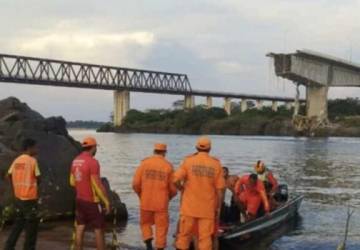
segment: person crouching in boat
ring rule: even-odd
[[[263,207],[267,215],[270,211],[269,201],[268,200],[263,182],[259,180],[257,174],[251,174],[249,175],[245,175],[240,178],[237,182],[235,187],[236,197],[238,203],[241,211],[245,214],[245,222],[250,221],[256,219],[260,211],[260,208]]]
[[[262,181],[264,185],[270,204],[271,210],[275,209],[277,207],[277,203],[274,198],[274,194],[277,192],[279,187],[278,182],[271,171],[266,167],[263,161],[259,160],[254,166],[254,168],[258,177],[258,179]]]

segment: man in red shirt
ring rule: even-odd
[[[97,143],[95,139],[91,137],[88,137],[82,142],[83,152],[75,158],[72,164],[70,178],[70,182],[71,186],[75,187],[76,193],[76,250],[83,250],[83,238],[86,225],[95,230],[97,250],[105,250],[104,229],[105,222],[104,213],[103,214],[101,203],[105,206],[105,212],[110,213],[110,204],[100,178],[100,167],[98,162],[94,157],[97,150]]]
[[[258,178],[256,174],[252,174],[250,175],[246,175],[240,178],[237,182],[235,187],[235,191],[237,199],[241,206],[241,208],[246,214],[246,222],[251,220],[256,219],[261,204],[263,205],[266,213],[270,212],[269,202],[266,193],[263,183]]]

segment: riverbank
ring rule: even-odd
[[[110,123],[105,124],[96,131],[101,132],[132,133],[151,133],[174,134],[204,134],[227,135],[251,135],[274,136],[307,136],[326,137],[330,136],[341,137],[360,137],[360,115],[349,115],[343,116],[330,113],[330,120],[328,125],[311,131],[304,131],[300,132],[295,129],[292,119],[292,110],[288,110],[282,105],[276,113],[267,107],[261,110],[251,109],[241,113],[240,110],[234,110],[232,114],[228,116],[223,109],[219,108],[206,109],[200,106],[190,110],[154,110],[143,112],[136,110],[130,110],[121,127],[115,127]]]
[[[37,158],[41,174],[41,184],[39,187],[39,195],[42,201],[39,207],[39,214],[43,220],[60,220],[71,217],[74,212],[74,203],[75,195],[74,190],[69,184],[69,173],[71,164],[74,159],[81,151],[81,144],[69,135],[66,125],[66,121],[61,117],[54,117],[46,118],[36,111],[30,108],[28,105],[13,97],[10,97],[0,101],[0,212],[0,223],[12,221],[15,215],[13,192],[11,184],[7,179],[7,172],[14,159],[20,154],[22,142],[25,138],[31,138],[37,141],[38,153]],[[102,178],[105,189],[112,205],[117,210],[116,214],[112,213],[110,217],[116,215],[118,220],[126,220],[128,216],[126,206],[121,200],[119,196],[110,185],[106,178]]]
[[[291,127],[291,112],[281,107],[278,112],[273,112],[268,107],[261,110],[252,109],[242,113],[238,111],[234,111],[229,117],[222,108],[218,108],[206,109],[201,107],[197,107],[191,110],[175,110],[171,111],[155,110],[147,112],[143,112],[135,110],[130,110],[127,115],[121,127],[113,127],[110,123],[98,129],[98,132],[140,133],[154,133],[177,134],[208,134],[231,135],[293,135],[295,131]]]
[[[73,236],[74,224],[73,220],[62,220],[64,221],[48,222],[39,224],[39,230],[37,244],[37,249],[44,249],[59,250],[70,249],[70,247],[73,243]],[[95,241],[94,240],[93,231],[87,230],[84,236],[84,249],[96,249]],[[108,225],[105,231],[105,237],[107,244],[107,249],[111,249],[112,237],[112,226]],[[4,231],[1,232],[0,237],[0,242],[2,243],[5,242],[10,232],[11,227],[6,227]],[[116,226],[117,232],[121,234],[121,232],[125,230],[127,224],[121,224]],[[17,244],[18,247],[23,246],[25,239],[25,235],[23,234],[21,235]],[[133,248],[129,248],[126,244],[121,244],[120,247],[127,249],[135,249]],[[1,243],[0,246],[3,247]]]

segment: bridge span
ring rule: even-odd
[[[316,118],[321,123],[327,123],[328,117],[328,111],[327,107],[328,97],[328,91],[330,87],[360,87],[360,64],[359,64],[335,57],[310,50],[297,50],[296,52],[284,54],[285,53],[269,53],[268,56],[273,58],[274,68],[276,75],[294,82],[296,85],[304,85],[306,88],[306,105],[307,109],[306,114],[308,119]]]
[[[195,107],[195,96],[201,96],[206,97],[206,107],[212,108],[212,98],[224,98],[224,109],[229,115],[231,112],[231,99],[241,99],[241,110],[246,111],[248,100],[255,100],[257,104],[257,108],[261,109],[263,105],[263,101],[272,101],[272,110],[276,111],[278,106],[278,102],[286,103],[288,108],[291,108],[295,100],[291,98],[275,96],[243,94],[239,93],[197,90],[193,90],[187,75],[174,73],[109,66],[41,58],[4,54],[0,54],[0,82],[23,84],[51,86],[96,89],[110,90],[114,91],[114,126],[120,126],[130,107],[130,92],[139,92],[163,94],[178,95],[184,96],[184,108],[189,109]]]

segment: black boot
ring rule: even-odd
[[[152,243],[153,239],[149,239],[145,241],[144,242],[146,246],[146,250],[153,250]]]

